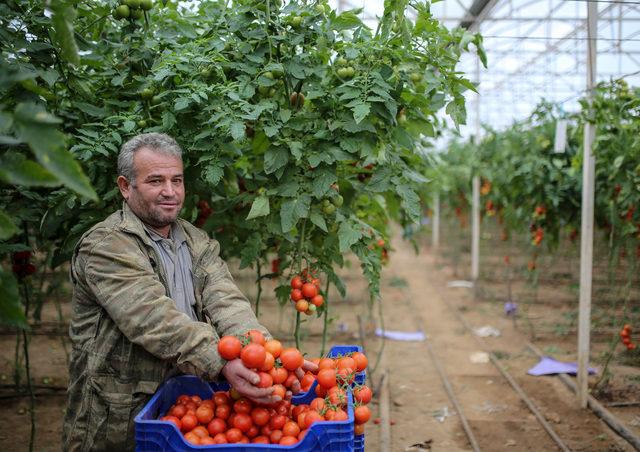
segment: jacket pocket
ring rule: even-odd
[[[88,377],[91,404],[88,415],[87,440],[82,450],[111,451],[121,451],[134,450],[135,445],[134,430],[134,418],[146,403],[157,388],[158,384],[154,382],[137,381],[129,382],[122,382],[113,376],[100,375]]]

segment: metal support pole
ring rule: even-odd
[[[471,261],[471,279],[475,288],[479,275],[479,256],[480,234],[480,178],[476,173],[472,180],[472,238]],[[479,89],[476,98],[475,138],[474,136],[476,146],[480,144],[480,96]],[[476,82],[480,85],[480,63],[479,58],[476,58]]]
[[[432,233],[432,245],[433,249],[437,249],[439,246],[439,241],[440,219],[440,209],[439,192],[435,192],[433,198],[433,210]]]
[[[578,389],[577,393],[580,406],[586,409],[588,401],[588,369],[590,345],[591,310],[593,250],[594,214],[595,169],[595,158],[592,153],[592,148],[595,138],[595,124],[585,122],[584,139],[583,174],[581,241],[580,280],[580,291],[578,329],[578,373],[577,377]],[[587,86],[589,103],[591,103],[592,91],[596,81],[597,71],[596,61],[597,55],[596,41],[597,35],[597,3],[591,2],[587,6],[588,10],[587,21],[587,44],[588,48],[587,57]]]

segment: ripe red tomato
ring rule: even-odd
[[[198,437],[203,438],[210,436],[207,430],[204,426],[199,425],[190,431],[193,433],[197,435]]]
[[[235,359],[239,357],[242,345],[239,339],[233,336],[223,336],[218,343],[218,352],[223,359],[227,360],[231,360]]]
[[[168,415],[170,416],[165,416],[161,418],[161,420],[173,423],[177,428],[179,430],[181,430],[181,423],[180,419],[174,416]]]
[[[352,369],[356,369],[356,363],[355,361],[352,357],[346,356],[339,358],[337,365],[338,370],[341,369],[348,368]]]
[[[218,433],[220,434],[216,434],[213,438],[215,444],[224,444],[228,443],[228,441],[225,433]]]
[[[226,433],[226,438],[229,443],[237,443],[241,441],[244,435],[243,435],[242,431],[237,428],[230,428]]]
[[[301,381],[300,380],[301,389],[306,392],[310,389],[312,385],[316,378],[315,377],[312,373],[308,372],[303,376],[303,377]]]
[[[356,424],[354,427],[354,435],[363,435],[365,432],[365,424]]]
[[[310,404],[310,409],[320,412],[324,410],[326,406],[326,402],[324,398],[316,397]]]
[[[247,437],[251,439],[256,437],[259,433],[259,428],[254,423],[245,433],[245,434]]]
[[[304,413],[304,425],[300,425],[305,429],[310,428],[313,423],[316,422],[324,420],[324,417],[319,413],[315,411],[311,410]]]
[[[198,424],[198,420],[196,416],[191,414],[186,414],[181,418],[182,426],[182,431],[187,432],[189,432],[195,428]]]
[[[265,388],[269,387],[273,385],[273,379],[269,373],[263,372],[259,372],[258,374],[260,378],[260,381],[257,386],[261,388]]]
[[[299,276],[294,276],[291,280],[291,288],[294,289],[298,289],[298,290],[302,289],[304,283],[301,277]]]
[[[187,432],[184,436],[184,439],[191,444],[198,445],[200,444],[200,437],[195,434],[196,433],[191,432]]]
[[[200,439],[200,441],[199,445],[212,445],[216,444],[215,440],[211,437],[210,436],[206,436],[206,437]]]
[[[346,411],[340,408],[337,408],[335,412],[334,419],[332,420],[337,421],[341,421],[348,420],[348,415]]]
[[[352,358],[355,362],[356,364],[356,368],[358,372],[365,370],[368,365],[368,358],[361,352],[357,352],[353,353]]]
[[[216,407],[215,413],[216,417],[225,420],[229,418],[230,414],[230,409],[229,405],[220,405]]]
[[[250,400],[245,398],[241,398],[234,403],[233,407],[235,412],[238,413],[245,414],[249,414],[253,408],[252,404]]]
[[[270,444],[269,440],[270,439],[266,436],[261,435],[256,437],[252,440],[252,443],[259,444]]]
[[[252,342],[244,347],[241,352],[240,356],[244,365],[249,368],[259,368],[263,366],[266,358],[266,352],[263,346],[257,343]]]
[[[229,399],[228,394],[224,391],[218,391],[213,395],[213,400],[216,405],[217,406],[221,405],[225,405],[229,403]]]
[[[265,343],[265,350],[273,355],[274,358],[278,358],[283,348],[281,342],[275,339],[271,339]]]
[[[270,415],[267,409],[260,407],[255,407],[251,412],[251,416],[254,424],[261,427],[268,423],[270,419]]]
[[[371,416],[371,412],[368,406],[364,405],[360,405],[355,408],[354,413],[355,423],[358,424],[363,424],[367,422],[370,418]]]
[[[303,365],[304,359],[300,351],[295,348],[287,348],[282,351],[280,358],[284,368],[291,371],[297,369]]]
[[[334,387],[337,383],[336,378],[336,371],[333,369],[323,369],[318,372],[317,378],[318,384],[327,389]]]
[[[309,302],[304,299],[302,299],[297,301],[295,307],[296,311],[303,313],[305,313],[309,308]]]
[[[284,425],[282,429],[283,433],[285,436],[289,436],[296,437],[296,443],[297,441],[297,437],[301,430],[299,426],[296,422],[292,421],[287,421]]]
[[[220,433],[224,433],[226,431],[227,427],[227,426],[224,420],[220,418],[215,418],[211,420],[207,426],[207,429],[210,435],[213,437]]]
[[[364,404],[366,404],[370,402],[372,398],[372,391],[367,385],[363,385],[357,387],[353,389],[353,396],[355,401]]]
[[[318,366],[319,370],[325,369],[326,368],[331,369],[335,369],[336,367],[336,362],[331,358],[326,357],[328,358],[323,358],[319,360]]]
[[[196,395],[192,395],[191,398],[192,402],[193,402],[198,405],[202,402],[202,398],[200,396]]]
[[[324,303],[324,299],[322,295],[318,294],[311,299],[311,303],[317,307],[319,307],[323,305]]]
[[[290,294],[290,297],[292,301],[296,302],[304,298],[301,290],[299,289],[293,289]]]
[[[211,407],[204,405],[205,406],[200,406],[196,411],[196,417],[199,423],[203,424],[207,424],[213,419],[214,415],[214,413]]]
[[[191,400],[190,396],[188,395],[183,394],[178,397],[177,402],[179,404],[185,404]]]
[[[297,436],[289,436],[285,434],[280,440],[278,444],[281,445],[292,445],[297,444],[298,440]]]
[[[275,367],[269,371],[269,373],[273,379],[273,383],[276,384],[280,384],[285,382],[288,376],[288,373],[286,369],[282,367]]]
[[[292,387],[298,380],[297,376],[292,372],[290,372],[284,384],[285,388],[292,388]]]
[[[274,384],[273,386],[274,390],[272,394],[274,396],[278,396],[282,399],[284,399],[286,394],[286,387],[281,384]]]
[[[269,425],[272,430],[281,430],[287,421],[288,420],[286,416],[281,414],[277,414],[271,418],[269,422]]]
[[[273,430],[271,434],[270,435],[270,442],[273,444],[278,444],[281,439],[282,439],[283,435],[282,431],[280,430]]]
[[[246,335],[250,340],[253,343],[257,343],[264,346],[266,342],[266,340],[263,333],[257,330],[253,329],[246,333]]]
[[[267,350],[264,364],[258,369],[263,372],[268,372],[272,369],[275,364],[275,359],[273,355],[269,352]]]
[[[174,416],[179,419],[180,419],[186,414],[187,410],[186,406],[184,405],[176,405],[170,410],[169,415]]]
[[[304,283],[301,290],[303,296],[308,299],[311,299],[317,295],[318,295],[318,289],[314,284],[310,283]]]
[[[252,418],[249,414],[243,413],[237,413],[233,421],[233,427],[237,428],[245,433],[250,429],[253,424]]]

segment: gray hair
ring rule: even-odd
[[[160,133],[146,133],[137,135],[132,138],[123,144],[120,150],[117,163],[118,175],[125,177],[132,185],[135,181],[135,171],[133,162],[135,153],[142,148],[147,148],[153,151],[167,155],[174,156],[182,159],[182,150],[178,144],[173,138],[166,134]]]

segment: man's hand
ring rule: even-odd
[[[244,366],[241,359],[235,359],[228,362],[222,369],[222,373],[227,380],[231,385],[239,394],[256,402],[268,405],[273,405],[282,399],[278,396],[273,395],[274,388],[260,388],[256,386],[259,382],[260,378],[257,373]]]
[[[295,373],[297,378],[292,385],[290,389],[291,389],[290,393],[294,395],[299,393],[301,390],[300,382],[304,376],[305,372],[309,371],[316,374],[318,370],[318,366],[312,362],[304,359],[303,365],[299,368],[295,370]],[[288,390],[286,398],[290,398],[289,392]]]

